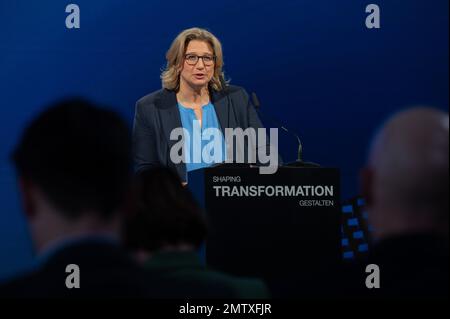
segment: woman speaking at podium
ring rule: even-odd
[[[225,133],[225,128],[261,128],[262,124],[244,89],[239,87],[226,84],[222,69],[224,63],[221,44],[215,36],[206,30],[198,28],[193,28],[182,31],[175,39],[166,54],[167,66],[161,75],[162,83],[162,89],[149,94],[140,99],[136,104],[133,133],[135,168],[137,172],[157,166],[166,166],[176,171],[184,183],[187,179],[187,172],[209,166],[215,163],[224,162],[226,158],[226,149],[224,141]],[[199,134],[203,134],[208,128],[221,132],[221,145],[222,152],[216,152],[221,156],[213,161],[205,161],[202,150],[209,144],[208,140],[198,139]],[[174,161],[172,147],[179,147],[179,141],[171,139],[171,134],[178,128],[182,128],[184,139],[182,143],[183,161]]]

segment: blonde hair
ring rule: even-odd
[[[197,28],[191,28],[183,31],[175,38],[166,54],[167,64],[161,75],[162,83],[162,87],[166,89],[178,91],[179,89],[180,77],[179,70],[184,60],[184,55],[189,42],[193,40],[205,41],[212,47],[215,58],[214,73],[209,84],[211,88],[217,91],[222,90],[225,81],[222,69],[223,65],[223,56],[221,43],[214,35],[205,29]]]

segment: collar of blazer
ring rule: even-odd
[[[154,104],[158,114],[164,135],[170,150],[177,142],[177,140],[171,140],[170,137],[172,130],[176,128],[182,127],[181,117],[177,105],[176,92],[171,90],[163,89],[155,100]],[[226,89],[220,92],[210,91],[211,102],[214,106],[217,117],[223,134],[225,134],[225,128],[230,127],[230,114],[232,107],[231,97]],[[186,175],[186,167],[184,163],[179,163],[182,165],[176,165],[176,169],[181,177]]]
[[[163,89],[158,97],[155,101],[155,107],[157,108],[161,121],[164,133],[170,147],[174,145],[176,141],[170,141],[170,134],[173,129],[178,127],[182,127],[181,119],[177,105],[176,92],[171,90]],[[211,102],[214,106],[215,111],[223,133],[225,133],[225,128],[230,127],[230,108],[232,108],[230,96],[228,99],[226,89],[219,92],[211,91]]]

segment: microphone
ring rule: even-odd
[[[287,133],[295,137],[298,143],[297,157],[296,161],[289,163],[288,163],[283,166],[294,167],[320,167],[320,165],[315,163],[309,162],[304,162],[303,159],[303,146],[300,137],[294,132],[290,131],[279,121],[272,117],[270,119],[280,128]],[[255,92],[251,92],[251,99],[254,106],[257,111],[260,112],[260,103],[258,98]]]

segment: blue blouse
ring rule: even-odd
[[[185,136],[184,149],[184,154],[187,172],[198,169],[210,166],[216,163],[224,162],[226,158],[226,150],[224,137],[220,127],[214,106],[211,102],[202,107],[202,112],[201,127],[193,109],[187,108],[178,103],[179,110],[183,127],[188,136]]]

